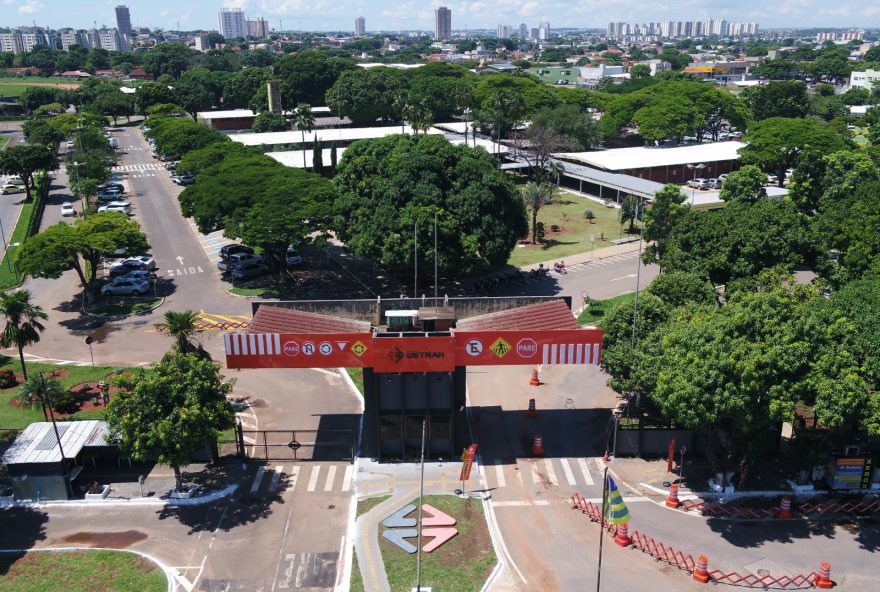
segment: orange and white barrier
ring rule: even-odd
[[[536,403],[534,398],[530,398],[528,402],[528,408],[527,415],[530,417],[537,417]]]
[[[778,518],[786,520],[792,518],[791,505],[791,497],[787,495],[782,497],[777,515]]]
[[[541,435],[537,434],[534,439],[533,448],[533,454],[536,456],[543,456],[544,454],[543,440]]]
[[[701,555],[697,558],[692,578],[695,580],[702,583],[707,583],[710,579],[708,568],[708,557]]]
[[[541,384],[537,368],[533,368],[531,377],[529,383],[532,386],[540,386]]]
[[[616,534],[614,538],[614,542],[618,545],[622,547],[627,547],[632,544],[632,540],[628,534],[628,523],[622,523],[617,525],[617,530]]]
[[[679,484],[672,484],[665,502],[666,506],[674,509],[678,508],[680,504],[679,495]]]
[[[818,589],[830,589],[833,587],[833,583],[830,578],[831,564],[827,562],[821,562],[818,574],[818,577],[815,584]]]

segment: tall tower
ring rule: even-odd
[[[117,5],[115,8],[116,19],[117,23],[117,28],[120,35],[127,35],[131,33],[132,29],[129,8],[125,5]]]
[[[219,17],[220,32],[226,40],[230,40],[236,38],[246,38],[248,33],[244,12],[239,8],[227,8],[225,7],[220,10]]]
[[[365,36],[365,17],[359,15],[355,20],[355,36]]]
[[[273,78],[267,82],[268,102],[269,111],[273,113],[281,113],[282,111],[279,82]]]
[[[539,25],[539,36],[540,40],[549,40],[550,36],[550,22],[541,22]]]
[[[451,22],[451,10],[445,6],[441,6],[435,10],[434,37],[435,40],[447,40],[451,38],[451,33],[452,29]]]

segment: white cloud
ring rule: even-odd
[[[880,15],[880,7],[876,6],[865,7],[861,12],[861,15],[870,17]]]
[[[4,4],[9,5],[10,5],[14,4],[15,0],[4,0]]]
[[[851,13],[851,7],[847,5],[829,9],[827,8],[823,8],[818,11],[818,14],[822,16],[849,16]]]
[[[34,14],[42,10],[45,6],[38,0],[25,0],[25,3],[18,8],[18,14]]]

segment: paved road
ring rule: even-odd
[[[2,253],[0,253],[0,257],[5,256],[6,246],[11,239],[16,224],[19,218],[25,197],[24,192],[5,195],[0,195],[0,231],[2,231]],[[21,144],[23,141],[19,123],[13,123],[11,122],[0,129],[0,136],[7,138],[7,142],[6,147]]]

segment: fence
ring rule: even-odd
[[[751,573],[741,574],[735,571],[727,572],[717,569],[708,571],[709,578],[713,582],[749,588],[792,590],[814,588],[819,576],[816,572],[787,576],[774,577],[770,574],[760,575]],[[697,563],[693,556],[655,539],[634,529],[629,535],[632,541],[632,547],[654,558],[689,574],[693,574]],[[612,534],[616,534],[618,528],[601,520],[602,513],[600,507],[585,499],[576,493],[571,497],[572,507],[587,515],[592,522],[602,522],[603,526]]]
[[[245,430],[238,427],[239,455],[248,459],[261,460],[300,460],[304,461],[345,460],[353,462],[356,448],[355,431],[350,429],[294,430]]]

